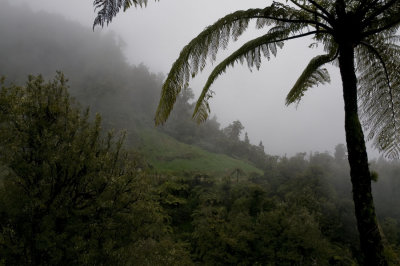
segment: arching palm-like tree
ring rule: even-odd
[[[273,3],[263,9],[252,9],[234,12],[222,18],[207,28],[183,48],[178,58],[173,65],[163,86],[161,99],[155,117],[156,124],[162,124],[168,118],[178,94],[194,76],[204,68],[208,60],[215,61],[217,52],[226,48],[230,40],[236,40],[247,28],[250,21],[255,20],[258,28],[265,29],[265,34],[246,43],[215,67],[209,77],[197,102],[193,116],[199,122],[206,120],[210,110],[208,101],[214,93],[209,89],[217,77],[233,64],[247,62],[248,66],[259,68],[262,56],[269,59],[288,41],[308,36],[312,37],[313,41],[322,45],[325,53],[312,59],[287,95],[286,105],[298,102],[309,88],[331,81],[323,65],[332,64],[339,66],[342,80],[345,111],[345,128],[356,216],[362,251],[364,255],[364,265],[387,265],[383,252],[382,238],[378,228],[371,191],[371,175],[369,169],[364,137],[359,117],[359,113],[364,126],[369,132],[367,137],[372,140],[376,147],[390,157],[400,157],[400,45],[400,37],[397,32],[400,25],[400,0],[292,0]],[[122,9],[126,9],[133,5],[147,4],[145,0],[95,0],[94,5],[100,9],[94,25],[108,23]]]

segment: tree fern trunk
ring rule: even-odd
[[[359,234],[361,249],[364,256],[364,265],[388,265],[384,255],[384,249],[381,236],[378,227],[371,189],[371,179],[364,137],[358,114],[357,97],[357,81],[355,73],[354,60],[354,49],[351,43],[340,44],[340,49],[339,66],[342,79],[345,110],[345,128],[351,179],[355,212]]]

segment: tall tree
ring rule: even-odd
[[[346,146],[343,144],[337,144],[335,147],[334,157],[337,162],[342,162],[346,157]]]
[[[244,127],[239,120],[236,120],[223,129],[223,131],[229,139],[235,141],[239,141],[239,138]]]
[[[182,254],[175,256],[183,249],[175,246],[166,233],[168,229],[163,212],[153,195],[143,161],[122,149],[123,139],[101,131],[100,116],[91,123],[88,112],[81,112],[67,92],[67,82],[62,74],[58,74],[54,80],[47,82],[41,77],[30,76],[25,86],[5,86],[0,79],[0,243],[1,265],[114,265],[145,264],[168,265],[167,260],[177,261],[186,256]],[[153,257],[147,254],[158,254]]]
[[[331,81],[328,72],[323,66],[329,63],[339,66],[342,79],[345,114],[345,127],[348,155],[357,223],[362,251],[364,255],[364,264],[373,265],[388,265],[384,255],[381,235],[378,228],[371,190],[371,177],[363,132],[358,112],[361,111],[362,122],[369,132],[368,139],[372,139],[376,147],[390,157],[398,157],[400,153],[400,139],[398,127],[400,122],[399,107],[400,86],[399,59],[400,52],[398,31],[400,24],[400,0],[365,0],[361,1],[329,0],[289,0],[273,3],[262,9],[252,9],[235,12],[224,17],[205,29],[184,48],[173,65],[163,86],[161,98],[155,118],[156,125],[166,121],[178,95],[192,77],[203,69],[208,59],[215,61],[218,50],[226,48],[230,39],[236,40],[247,28],[251,20],[256,20],[258,28],[265,28],[265,34],[246,43],[215,67],[209,77],[197,102],[193,117],[200,122],[206,120],[210,111],[208,102],[213,93],[210,88],[215,79],[236,63],[246,61],[249,67],[260,67],[262,55],[268,59],[277,53],[278,48],[282,48],[286,41],[306,37],[312,37],[314,44],[322,44],[325,53],[312,59],[287,95],[286,105],[299,102],[307,89]],[[94,6],[100,9],[93,26],[108,24],[121,9],[126,9],[133,5],[145,5],[147,0],[94,0]]]

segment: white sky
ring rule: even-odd
[[[332,153],[336,144],[345,143],[344,132],[344,111],[340,77],[336,68],[329,67],[332,83],[328,85],[314,88],[308,91],[298,107],[294,106],[287,107],[283,104],[286,95],[310,59],[322,52],[317,49],[309,49],[310,39],[288,42],[282,50],[278,50],[278,57],[269,62],[265,60],[259,72],[255,68],[251,73],[247,67],[238,65],[219,78],[211,88],[216,93],[211,101],[211,109],[223,126],[235,120],[239,119],[245,127],[251,141],[256,145],[262,139],[267,153],[281,155],[292,155],[297,152],[328,151]],[[126,43],[125,53],[130,63],[137,64],[143,62],[152,71],[166,74],[184,46],[207,26],[226,14],[241,9],[263,7],[272,1],[258,0],[247,1],[239,0],[162,0],[157,2],[150,0],[146,9],[132,9],[118,15],[108,27],[95,29],[98,31],[116,31]],[[83,26],[91,27],[95,16],[91,0],[7,0],[11,3],[30,6],[34,10],[43,10],[60,14],[69,19],[79,21]],[[238,42],[229,46],[230,51],[221,53],[220,59],[251,38],[259,35],[253,26]],[[200,92],[211,69],[211,66],[190,83],[196,94]],[[377,156],[376,152],[370,151],[370,157]]]

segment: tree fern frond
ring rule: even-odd
[[[297,31],[307,25],[300,23],[289,23],[280,21],[282,7],[279,5],[272,5],[262,9],[251,9],[243,11],[237,11],[222,18],[212,25],[208,27],[195,38],[187,45],[182,50],[179,57],[174,63],[162,88],[162,96],[156,114],[155,120],[156,124],[161,124],[166,120],[175,102],[177,96],[181,90],[198,72],[203,70],[208,59],[212,62],[216,60],[216,55],[220,48],[225,49],[231,39],[235,40],[246,30],[251,19],[263,17],[269,17],[268,22],[264,23],[265,26],[274,24],[277,25],[288,25],[293,31]],[[270,18],[276,15],[278,20]],[[291,11],[297,12],[295,9]]]
[[[245,59],[249,68],[255,67],[259,69],[261,62],[261,56],[263,55],[269,60],[272,54],[276,57],[277,47],[281,48],[284,44],[281,42],[276,42],[276,40],[286,38],[289,33],[287,30],[282,32],[275,31],[250,41],[245,44],[215,67],[208,79],[196,104],[193,115],[193,119],[200,123],[206,120],[210,111],[208,100],[212,97],[213,91],[210,92],[209,89],[218,76],[225,72],[229,66],[233,66],[238,61],[243,64]]]
[[[322,55],[314,57],[309,63],[305,69],[297,80],[293,87],[288,94],[286,98],[286,105],[289,105],[295,102],[299,102],[304,95],[304,94],[309,88],[330,82],[330,77],[328,71],[325,69],[321,69],[320,67],[325,64],[333,60],[335,56],[332,54],[328,54],[326,55]]]
[[[310,32],[295,36],[288,37],[290,30],[285,30],[281,31],[273,31],[265,35],[250,41],[245,44],[214,68],[207,81],[197,101],[193,114],[193,119],[200,123],[206,120],[210,112],[208,100],[211,98],[214,92],[210,92],[209,89],[216,79],[219,76],[224,73],[229,66],[232,66],[239,61],[242,65],[246,59],[249,69],[253,68],[254,66],[259,70],[262,55],[270,61],[271,54],[276,57],[277,48],[283,48],[283,41],[291,39],[303,37],[314,33],[316,32]]]
[[[327,9],[321,5],[323,3],[317,3],[323,1],[318,1],[318,2],[310,0],[309,0],[310,4],[308,6],[305,1],[290,0],[292,3],[301,9],[310,14],[312,14],[316,17],[322,18],[323,19],[327,21],[329,21],[333,18],[331,13],[327,11],[329,9]],[[302,2],[304,3],[299,3]],[[327,5],[330,6],[332,5]]]
[[[370,40],[369,46],[360,46],[357,51],[357,62],[359,81],[359,102],[362,113],[361,117],[364,125],[369,132],[367,138],[373,141],[374,146],[379,150],[384,152],[385,155],[392,158],[398,158],[400,154],[400,56],[400,47],[394,43],[398,40],[398,36],[390,37]]]
[[[287,5],[281,3],[275,2],[273,4],[276,10],[272,15],[268,12],[265,13],[257,19],[256,26],[259,29],[271,25],[271,20],[276,25],[285,25],[287,28],[287,23],[296,24],[301,27],[307,25],[323,29],[330,32],[333,31],[329,24],[324,21],[317,20],[313,14],[300,9],[300,10],[295,9]]]
[[[104,24],[108,25],[112,20],[121,10],[125,11],[132,6],[138,6],[142,7],[147,5],[148,0],[94,0],[93,5],[95,7],[95,11],[99,10],[93,24],[93,28],[99,24],[103,28]]]
[[[371,13],[367,14],[369,16],[362,22],[362,27],[365,27],[364,36],[369,36],[386,31],[390,34],[396,34],[400,26],[400,1],[396,0],[392,0],[388,1],[382,1],[381,3],[377,3],[375,8],[370,9]]]

